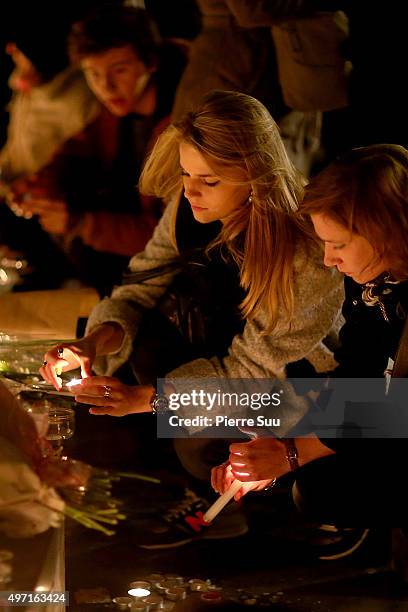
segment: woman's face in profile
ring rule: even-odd
[[[193,214],[196,220],[202,223],[207,223],[218,220],[223,221],[237,208],[244,205],[247,201],[250,193],[250,185],[237,185],[220,178],[208,164],[203,155],[192,145],[185,143],[180,143],[180,163],[185,195],[191,206]],[[241,168],[228,168],[228,174],[232,181],[243,181],[247,179],[246,175]]]
[[[374,279],[380,274],[387,270],[387,265],[385,261],[376,254],[373,248],[366,238],[357,234],[354,234],[324,213],[311,214],[311,219],[317,236],[321,239],[324,244],[324,264],[329,267],[336,266],[339,271],[348,276],[358,283],[363,284]]]

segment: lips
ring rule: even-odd
[[[114,98],[107,100],[108,105],[109,104],[116,105],[122,105],[125,101],[124,99],[120,98]]]
[[[189,200],[190,205],[193,210],[201,211],[202,210],[207,210],[207,208],[200,206],[197,205]]]

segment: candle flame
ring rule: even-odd
[[[71,379],[67,384],[66,382],[66,387],[70,387],[78,385],[81,383],[82,379],[78,379],[74,378],[75,379]]]
[[[148,597],[146,596],[150,595],[150,591],[146,589],[140,588],[129,589],[128,593],[130,596],[135,597],[141,598],[142,597]]]

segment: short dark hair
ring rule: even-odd
[[[160,37],[158,31],[145,10],[140,8],[115,5],[117,6],[106,6],[91,13],[84,19],[74,24],[68,37],[68,51],[72,62],[77,63],[87,56],[101,53],[111,49],[131,45],[143,63],[149,68],[157,62],[160,45]]]

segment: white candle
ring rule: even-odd
[[[230,486],[228,490],[223,493],[210,507],[204,515],[203,518],[205,522],[210,523],[219,513],[235,495],[244,484],[240,481],[235,479]]]
[[[81,383],[82,379],[78,379],[74,378],[75,379],[71,379],[65,386],[68,388],[78,385]]]

